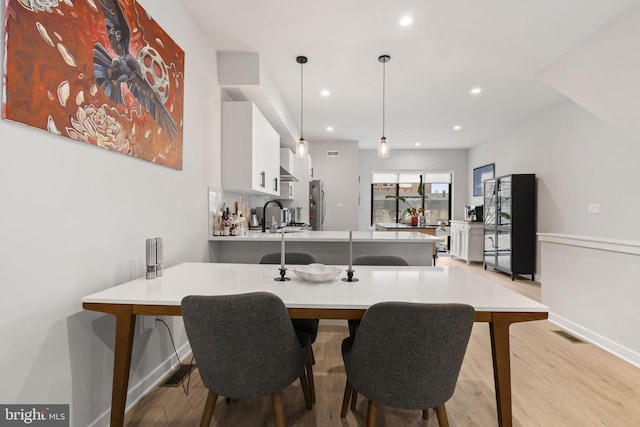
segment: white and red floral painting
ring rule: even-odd
[[[6,0],[5,48],[2,117],[83,142],[182,170],[183,122],[184,53],[135,0]]]

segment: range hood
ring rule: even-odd
[[[296,178],[292,175],[286,170],[284,168],[280,167],[280,181],[283,182],[298,182],[298,179]]]
[[[294,170],[295,156],[291,149],[287,148],[280,148],[280,178],[281,182],[298,182],[298,180],[294,175],[295,171]]]

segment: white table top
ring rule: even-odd
[[[442,238],[437,237],[417,232],[352,231],[352,242],[411,242],[415,243],[419,242],[432,243],[443,242]],[[304,232],[285,233],[285,240],[299,242],[349,242],[349,231],[302,231]],[[210,236],[209,241],[268,241],[275,240],[280,241],[282,233],[256,232],[252,231],[246,236]]]
[[[465,303],[473,306],[477,311],[496,312],[549,312],[547,307],[470,271],[457,267],[394,267],[356,266],[355,276],[360,281],[349,283],[340,280],[347,275],[343,273],[331,282],[318,284],[302,282],[289,268],[287,276],[293,279],[284,283],[272,280],[279,274],[279,265],[202,263],[184,263],[164,270],[164,277],[149,280],[142,278],[125,283],[82,298],[83,303],[158,305],[178,306],[185,295],[222,295],[260,291],[272,292],[280,297],[288,308],[365,309],[376,303],[384,301],[397,301],[431,303]]]

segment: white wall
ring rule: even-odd
[[[467,198],[468,191],[467,178],[470,174],[467,164],[467,150],[393,150],[389,158],[385,159],[378,158],[376,150],[360,150],[360,191],[359,224],[360,230],[366,230],[370,228],[371,212],[371,172],[388,170],[399,171],[405,170],[414,171],[449,172],[453,174],[452,191],[452,219],[463,219],[464,215],[463,210],[468,203]]]
[[[220,93],[216,83],[215,50],[204,38],[178,2],[167,0],[143,0],[143,6],[185,51],[184,171],[179,171],[101,149],[10,122],[0,120],[0,143],[3,159],[0,169],[0,281],[2,288],[0,334],[2,341],[0,403],[71,403],[72,426],[88,426],[98,419],[100,425],[106,425],[108,418],[101,418],[110,407],[114,335],[114,318],[82,310],[80,299],[84,296],[143,275],[146,237],[164,237],[166,266],[186,261],[205,261],[207,257],[207,186],[219,188]],[[153,371],[173,356],[166,329],[159,328],[136,337],[130,382],[134,397],[166,370]],[[179,348],[185,348],[186,338],[179,319],[168,318]]]
[[[640,288],[637,281],[640,276],[640,242],[599,238],[581,237],[576,238],[563,234],[544,234],[539,237],[541,244],[542,263],[545,277],[542,287],[541,302],[549,307],[549,320],[567,330],[607,350],[640,368],[640,335],[637,330],[637,326],[640,322],[640,312],[637,308],[637,302],[640,298]]]
[[[635,226],[637,219],[636,214],[640,209],[640,198],[636,197],[640,180],[640,169],[637,162],[640,157],[640,145],[571,101],[567,101],[533,118],[521,126],[486,143],[469,150],[469,165],[495,163],[496,176],[518,173],[535,173],[537,177],[537,232],[552,232],[633,240],[640,240],[640,228]],[[601,214],[587,214],[588,204],[600,204]],[[540,275],[539,250],[536,274]]]
[[[537,228],[539,232],[553,232],[586,236],[640,240],[640,228],[634,226],[635,214],[640,207],[640,199],[635,197],[640,176],[637,160],[640,156],[640,127],[637,113],[640,109],[640,84],[637,77],[640,73],[640,55],[635,43],[640,37],[640,7],[635,7],[583,42],[541,74],[541,78],[571,99],[529,120],[517,128],[469,151],[469,167],[495,162],[497,176],[513,173],[536,173],[538,197]],[[600,204],[600,214],[587,214],[588,204]],[[539,244],[538,249],[536,276],[544,276],[540,267]],[[475,198],[474,203],[481,203],[481,198]]]
[[[324,181],[327,206],[324,228],[325,231],[354,230],[358,229],[358,143],[353,141],[317,142],[309,142],[309,150],[313,163],[314,175],[313,179],[318,179]],[[327,151],[340,151],[340,157],[334,158],[327,157]]]
[[[640,40],[640,6],[628,10],[623,16],[606,26],[600,31],[583,42],[542,74],[542,78],[553,87],[627,135],[637,140],[640,136],[640,121],[637,116],[640,109],[640,85],[637,78],[640,73],[640,51],[637,47],[637,40]]]

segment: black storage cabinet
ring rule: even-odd
[[[536,264],[536,187],[535,174],[513,174],[486,180],[484,185],[484,268],[490,267],[510,274],[513,281],[517,275],[530,274],[533,281]]]

